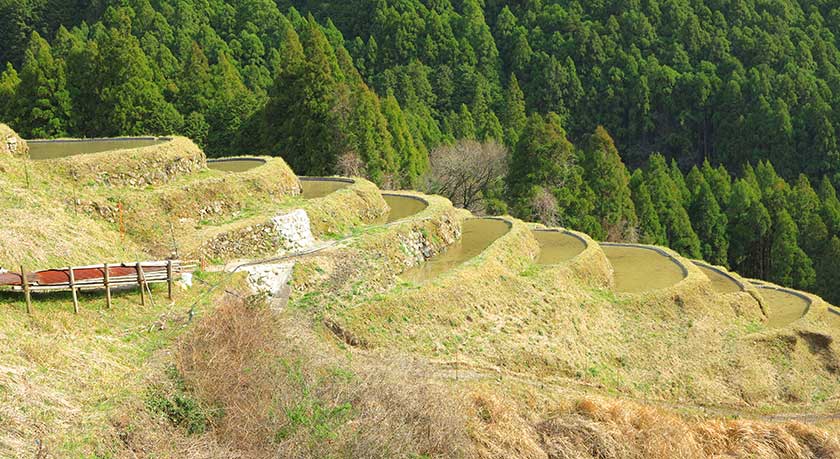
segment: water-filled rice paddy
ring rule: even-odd
[[[799,319],[807,312],[810,305],[810,301],[803,297],[790,291],[768,287],[758,286],[759,292],[764,299],[766,310],[768,317],[768,326],[772,328],[782,327],[791,323]]]
[[[734,279],[711,268],[701,263],[695,263],[696,266],[708,277],[712,284],[712,285],[716,292],[723,294],[738,292],[743,290],[739,284]]]
[[[111,139],[71,140],[35,140],[27,141],[29,148],[29,154],[31,159],[36,160],[46,160],[62,158],[76,155],[96,153],[115,150],[137,148],[149,146],[169,141],[169,139],[147,138],[130,138],[120,139]]]
[[[226,172],[239,173],[245,172],[265,164],[266,160],[255,158],[231,158],[229,159],[213,159],[207,161],[207,168]]]
[[[546,265],[559,264],[567,261],[573,258],[584,250],[586,246],[585,242],[580,238],[570,233],[564,231],[542,230],[536,230],[532,233],[540,245],[540,253],[536,263]]]
[[[317,179],[301,178],[300,182],[302,189],[302,194],[305,199],[313,199],[323,197],[348,186],[353,182],[349,180],[323,179]]]
[[[460,239],[448,247],[445,251],[434,256],[422,264],[403,273],[399,276],[405,280],[417,283],[428,281],[456,267],[480,254],[497,239],[507,233],[510,229],[510,223],[504,220],[485,218],[474,218],[464,221],[462,229],[462,235]]]
[[[614,268],[615,291],[625,293],[637,293],[669,287],[681,281],[686,275],[682,267],[669,257],[653,249],[631,246],[602,245],[601,247]]]
[[[376,223],[380,224],[393,222],[410,217],[426,209],[428,205],[425,201],[410,196],[391,194],[383,194],[382,196],[388,205],[390,209],[389,213],[381,218]]]

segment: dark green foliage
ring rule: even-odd
[[[663,245],[668,245],[667,236],[663,227],[660,222],[656,209],[653,204],[651,197],[644,180],[642,171],[637,169],[631,181],[633,192],[634,205],[638,219],[638,226],[637,235],[638,241],[646,244]]]
[[[495,138],[513,147],[524,124],[524,112],[558,113],[571,139],[580,139],[600,123],[612,134],[625,162],[636,168],[644,164],[650,151],[661,151],[687,168],[707,159],[737,171],[744,163],[770,159],[784,178],[793,179],[802,171],[812,179],[840,177],[840,147],[837,139],[840,71],[837,66],[836,11],[824,5],[783,0],[773,8],[754,0],[710,6],[703,3],[606,5],[601,2],[445,2],[348,0],[344,2],[240,0],[200,3],[178,0],[107,2],[39,0],[1,3],[0,63],[10,62],[21,74],[33,31],[51,42],[67,69],[68,90],[72,100],[66,130],[69,135],[100,135],[120,129],[195,132],[197,111],[210,127],[207,147],[211,152],[246,151],[263,142],[255,122],[244,122],[262,107],[293,43],[289,31],[310,21],[304,16],[313,13],[333,51],[330,65],[353,80],[355,71],[382,97],[391,89],[404,112],[413,136],[427,150],[456,137]],[[221,54],[226,56],[247,89],[243,114],[214,109],[206,88],[208,65],[213,82]],[[52,136],[56,124],[44,128],[40,111],[17,121],[24,127],[37,125]],[[229,124],[218,118],[231,118],[235,135],[216,135],[214,129]],[[726,204],[716,183],[706,177],[720,205]],[[462,106],[469,108],[473,130],[465,118]],[[125,53],[135,57],[136,62],[127,66]],[[124,80],[109,78],[119,68]],[[24,105],[34,107],[35,99],[25,98]]]
[[[771,227],[771,221],[770,214],[761,201],[760,191],[746,179],[737,179],[734,184],[727,209],[728,229],[730,244],[729,258],[731,267],[746,276],[755,277],[768,271],[766,256],[768,251],[766,246]]]
[[[515,75],[511,74],[510,80],[506,89],[503,109],[501,113],[501,118],[502,124],[505,134],[505,142],[511,146],[515,146],[526,123],[526,117],[524,96],[521,90],[517,79]]]
[[[269,151],[283,156],[295,170],[302,174],[327,175],[334,173],[334,165],[339,152],[339,118],[334,109],[337,105],[340,97],[349,97],[348,88],[342,87],[344,94],[339,93],[341,75],[336,74],[338,64],[334,62],[333,49],[315,22],[311,18],[303,24],[300,36],[301,47],[291,46],[284,50],[286,54],[281,56],[283,66],[277,75],[267,103],[263,111],[262,141]]]
[[[683,204],[680,188],[672,179],[671,170],[666,163],[664,157],[659,154],[655,154],[650,157],[650,163],[644,175],[647,188],[651,195],[651,199],[660,221],[665,230],[669,246],[680,253],[689,257],[699,258],[701,256],[700,249],[700,242],[692,227],[688,214]]]
[[[577,163],[574,147],[567,139],[558,115],[552,113],[545,117],[535,114],[529,117],[516,148],[511,156],[507,180],[508,196],[511,206],[511,211],[516,215],[550,224],[557,224],[588,232],[595,237],[604,237],[603,229],[592,214],[594,197],[592,191],[584,181],[582,169]]]
[[[822,201],[821,215],[825,224],[830,234],[840,234],[840,200],[838,200],[834,186],[827,177],[824,177],[820,185],[820,197]]]
[[[600,226],[604,231],[607,240],[619,241],[631,238],[637,225],[637,218],[629,186],[630,176],[620,157],[611,137],[602,126],[598,126],[593,134],[587,137],[581,156],[581,166],[584,172],[584,179],[594,195],[593,206],[593,216],[599,220]]]
[[[8,74],[4,74],[1,92],[9,93],[14,88],[14,102],[8,115],[15,123],[22,135],[33,138],[58,137],[66,135],[70,131],[71,115],[71,102],[66,80],[66,73],[64,61],[53,57],[50,46],[37,32],[33,32],[29,46],[25,53],[24,61],[18,82],[12,70],[7,70]]]
[[[785,210],[780,210],[775,217],[773,227],[773,238],[771,247],[769,279],[782,285],[788,285],[801,289],[807,289],[813,286],[815,279],[815,274],[811,260],[798,245],[798,231],[796,225],[791,217]]]
[[[9,63],[4,71],[0,75],[0,119],[11,121],[13,119],[15,98],[18,87],[20,83],[20,79],[17,72],[13,66]]]
[[[816,282],[815,291],[824,298],[834,304],[840,303],[840,294],[837,290],[837,286],[840,285],[840,237],[834,235],[826,244],[823,248],[822,252],[816,261]]]
[[[688,185],[691,194],[689,210],[689,215],[693,226],[700,240],[702,258],[715,264],[726,266],[728,262],[727,258],[729,242],[727,235],[727,217],[720,207],[710,186],[695,166],[689,174]]]
[[[383,113],[387,121],[400,174],[399,184],[406,188],[414,188],[419,182],[420,178],[426,171],[428,167],[428,151],[423,148],[419,148],[412,134],[405,116],[392,92],[389,92],[383,103]]]

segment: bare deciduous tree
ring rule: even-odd
[[[366,170],[365,165],[357,153],[351,151],[345,153],[338,157],[336,168],[338,173],[343,176],[352,177],[364,177],[366,174]]]
[[[558,202],[554,195],[540,187],[536,194],[533,197],[531,201],[531,207],[534,213],[534,217],[541,223],[550,227],[558,225]]]
[[[494,141],[482,143],[472,140],[461,140],[452,145],[441,146],[433,151],[430,156],[431,170],[428,179],[428,190],[433,193],[442,195],[450,199],[454,205],[476,212],[484,212],[487,193],[492,186],[499,183],[506,172],[507,166],[507,149],[502,145]]]

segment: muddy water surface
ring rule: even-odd
[[[716,292],[723,294],[738,292],[742,291],[741,287],[734,279],[722,274],[717,271],[702,264],[696,263],[694,264],[708,277],[712,284],[712,285]]]
[[[782,327],[791,323],[802,317],[808,310],[810,303],[809,301],[791,292],[764,287],[759,287],[759,292],[765,301],[766,310],[768,317],[768,326],[772,328]]]
[[[211,169],[227,172],[240,173],[245,172],[265,164],[265,160],[254,158],[240,158],[235,159],[227,159],[207,160],[207,167]]]
[[[536,230],[532,233],[540,245],[540,253],[536,263],[548,265],[562,263],[571,259],[583,251],[587,247],[584,241],[577,237],[564,231],[552,231]]]
[[[644,248],[627,246],[613,246],[601,245],[603,250],[614,269],[615,283],[615,291],[625,293],[637,293],[669,287],[681,281],[685,276],[683,270],[670,258],[665,256],[654,250]]]
[[[75,155],[95,153],[116,150],[145,147],[169,141],[168,139],[157,139],[150,138],[146,139],[112,139],[90,140],[42,141],[28,141],[30,158],[34,160],[43,160],[56,159]]]
[[[403,280],[418,283],[428,281],[456,267],[478,255],[497,239],[507,233],[510,229],[510,224],[503,220],[484,218],[467,219],[462,226],[462,238],[449,246],[446,251],[434,256],[419,266],[411,269],[400,275]]]
[[[348,182],[336,180],[311,180],[301,179],[300,182],[302,189],[302,194],[305,199],[313,199],[322,197],[344,188],[352,184],[352,182]]]
[[[389,213],[378,220],[375,223],[379,224],[390,223],[410,217],[426,209],[428,204],[422,200],[407,196],[388,194],[381,195],[388,205],[390,209]]]

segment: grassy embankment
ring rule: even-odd
[[[815,307],[804,319],[780,330],[768,330],[758,302],[748,293],[716,295],[707,280],[689,267],[689,277],[671,288],[639,295],[612,294],[612,271],[602,252],[593,243],[572,261],[558,266],[535,265],[538,246],[527,225],[512,219],[512,230],[473,260],[421,286],[400,281],[399,274],[449,245],[460,235],[460,222],[469,215],[437,197],[429,197],[430,208],[411,219],[391,226],[363,227],[383,212],[371,185],[361,184],[362,189],[308,202],[316,234],[354,234],[337,247],[305,258],[296,266],[291,306],[275,315],[260,300],[231,295],[217,298],[219,308],[182,328],[185,305],[205,287],[183,294],[174,310],[165,305],[139,310],[128,296],[112,311],[85,310],[78,318],[70,314],[66,297],[42,303],[35,318],[23,317],[18,303],[1,329],[11,342],[3,359],[9,405],[23,408],[3,418],[17,420],[3,441],[31,456],[39,436],[56,456],[263,457],[406,457],[714,457],[834,457],[840,453],[836,437],[804,424],[718,419],[722,416],[758,417],[779,411],[828,412],[838,401],[835,333],[819,322],[825,308]],[[217,179],[216,174],[193,170],[159,188],[117,191],[152,197],[148,215],[168,215],[159,198],[182,184]],[[72,216],[118,236],[108,217],[74,211]],[[226,210],[215,221],[234,229],[250,226],[249,216]],[[98,184],[85,184],[79,193],[99,199],[117,190]],[[68,184],[59,174],[39,170],[35,184]],[[59,196],[60,225],[67,225],[68,196]],[[32,194],[45,204],[56,197],[43,191]],[[91,255],[71,248],[67,260]],[[20,186],[22,175],[11,172],[7,179]],[[40,250],[48,234],[31,241]],[[62,251],[37,256],[59,260]]]
[[[55,161],[36,162],[26,159],[25,142],[21,141],[16,155],[0,151],[0,224],[4,229],[0,242],[0,266],[15,269],[20,263],[31,269],[92,263],[126,261],[168,256],[173,233],[180,247],[199,246],[206,231],[257,215],[267,219],[286,208],[309,206],[323,233],[349,232],[369,214],[380,215],[382,206],[372,200],[359,199],[360,210],[346,204],[347,196],[336,202],[327,198],[306,203],[297,196],[300,188],[295,176],[280,158],[271,158],[265,166],[240,174],[228,174],[204,168],[204,154],[187,139],[175,138],[172,142],[153,147],[92,154]],[[74,316],[69,294],[35,295],[35,314],[26,316],[20,294],[0,294],[0,301],[5,311],[0,317],[0,457],[35,457],[38,452],[54,457],[115,457],[127,454],[124,426],[135,416],[150,418],[155,425],[166,426],[160,407],[190,414],[190,398],[169,405],[152,390],[156,380],[168,380],[172,346],[189,326],[190,307],[199,319],[226,290],[236,289],[242,277],[206,273],[193,289],[178,291],[174,303],[165,299],[165,289],[153,288],[153,302],[141,308],[136,290],[114,294],[114,309],[105,310],[101,292],[82,293],[82,313]],[[372,185],[361,183],[359,195],[367,199]],[[123,205],[124,236],[120,234],[119,203]],[[210,285],[224,280],[224,284],[210,294]],[[14,132],[1,125],[4,140]]]

